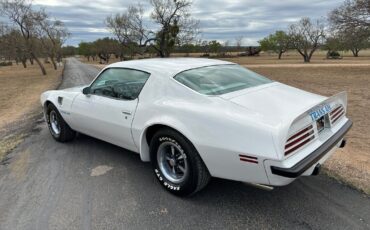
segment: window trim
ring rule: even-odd
[[[106,98],[118,100],[123,101],[133,101],[138,99],[142,91],[151,75],[149,72],[133,68],[119,67],[108,67],[104,69],[103,69],[95,78],[90,84],[88,87],[91,88],[94,83],[100,78],[102,74],[106,72],[107,70],[114,69],[118,69],[131,70],[140,72],[148,74],[148,78],[146,80],[137,97],[133,99],[125,99],[113,97],[91,93],[91,95],[104,97]]]

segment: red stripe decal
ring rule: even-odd
[[[345,110],[342,109],[338,110],[335,114],[331,115],[331,118],[334,118],[335,117],[340,113],[344,111]]]
[[[306,128],[305,128],[299,132],[290,137],[287,141],[287,142],[295,138],[296,137],[297,137],[302,134],[313,128],[313,126],[311,125],[309,126]]]
[[[250,156],[239,154],[240,157],[248,158],[257,160],[259,158]]]
[[[330,111],[330,115],[331,115],[336,112],[336,111],[342,107],[343,106],[339,106],[331,112]]]
[[[309,142],[313,139],[315,138],[313,137],[311,138],[310,138],[305,141],[304,141],[288,151],[285,152],[285,155],[287,155],[301,147]]]
[[[242,161],[253,163],[258,164],[258,161],[248,159],[240,158],[241,162]]]
[[[290,143],[285,145],[285,149],[286,149],[294,145],[304,139],[308,137],[313,134],[313,130],[303,135]]]
[[[332,122],[333,123],[335,123],[341,116],[342,118],[343,113],[344,115],[344,110],[342,113],[335,118]]]

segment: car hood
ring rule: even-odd
[[[275,123],[280,123],[284,121],[290,121],[309,109],[320,103],[327,98],[325,97],[304,91],[278,82],[268,84],[235,92],[229,94],[221,95],[220,97],[242,107],[257,113]]]

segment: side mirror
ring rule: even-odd
[[[84,89],[83,87],[82,93],[85,95],[89,95],[90,93],[90,87],[85,87]]]

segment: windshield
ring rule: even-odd
[[[219,95],[228,93],[264,84],[271,83],[272,81],[258,74],[238,65],[230,64],[228,65],[218,65],[198,68],[185,71],[180,73],[174,77],[177,81],[194,90],[202,94],[211,95]]]

